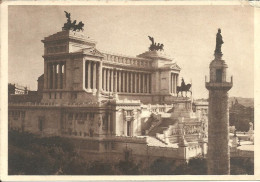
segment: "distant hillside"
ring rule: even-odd
[[[231,106],[233,101],[233,103],[235,103],[235,99],[237,99],[238,103],[247,107],[254,107],[254,100],[253,98],[249,98],[235,97],[229,97],[229,106]]]

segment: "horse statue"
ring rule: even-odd
[[[155,42],[153,37],[149,36],[148,35],[150,42],[151,40],[151,44],[149,48],[149,51],[155,51],[153,50],[158,51],[158,50],[162,51],[165,49],[163,49],[164,45],[163,44],[157,43]]]
[[[181,86],[177,86],[177,98],[180,91],[181,93],[182,98],[183,96],[183,92],[186,92],[186,98],[187,96],[187,92],[190,92],[192,95],[192,91],[190,89],[192,85],[190,84],[186,84],[185,86],[185,84]]]
[[[80,31],[83,31],[84,23],[83,24],[81,20],[78,24],[76,24],[77,22],[75,19],[72,23],[71,18],[71,14],[65,11],[64,10],[65,14],[65,15],[67,19],[67,21],[62,28],[64,30]]]

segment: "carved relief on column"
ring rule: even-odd
[[[103,77],[104,76],[103,80],[104,84],[103,87],[104,87],[104,91],[107,91],[107,70],[105,67],[104,70],[103,69],[104,73]]]
[[[133,73],[131,72],[129,72],[130,81],[129,88],[130,86],[129,92],[132,93],[133,93]]]
[[[134,73],[135,87],[135,88],[134,92],[137,93],[137,83],[138,85],[137,80],[137,73]]]

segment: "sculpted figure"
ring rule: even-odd
[[[154,42],[154,38],[150,36],[148,36],[150,41],[151,41],[151,44],[149,48],[149,51],[155,51],[153,50],[159,51],[157,50],[163,51],[164,50],[163,47],[165,45],[158,43]]]
[[[69,13],[65,11],[64,10],[65,14],[65,15],[67,19],[67,21],[62,28],[64,30],[68,30],[79,31],[83,31],[84,29],[83,30],[84,25],[81,20],[77,25],[76,22],[78,21],[74,20],[75,21],[71,22],[71,17],[70,13]]]
[[[216,44],[215,53],[221,53],[219,54],[223,53],[221,51],[221,47],[224,42],[223,42],[221,33],[221,29],[218,29],[218,33],[216,35]]]

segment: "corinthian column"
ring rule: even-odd
[[[122,83],[121,78],[121,72],[119,69],[118,76],[118,91],[121,92],[122,92],[122,84],[121,81]]]
[[[56,89],[56,64],[53,64],[53,87],[51,88]]]
[[[111,70],[111,92],[114,92],[114,70]]]
[[[123,82],[122,89],[123,87],[122,91],[125,92],[125,73],[126,72],[122,71],[122,76]]]
[[[97,88],[99,92],[102,90],[102,62],[99,62],[98,67],[98,76],[97,74],[98,77],[97,82],[98,80],[98,85],[97,83],[98,88]]]
[[[117,70],[115,70],[114,73],[114,79],[115,77],[114,82],[114,92],[117,92],[117,86],[118,88],[117,81]]]
[[[88,78],[87,85],[87,90],[90,91],[91,89],[91,63],[92,62],[88,61],[88,67],[87,65],[88,69],[88,77],[87,80]]]

